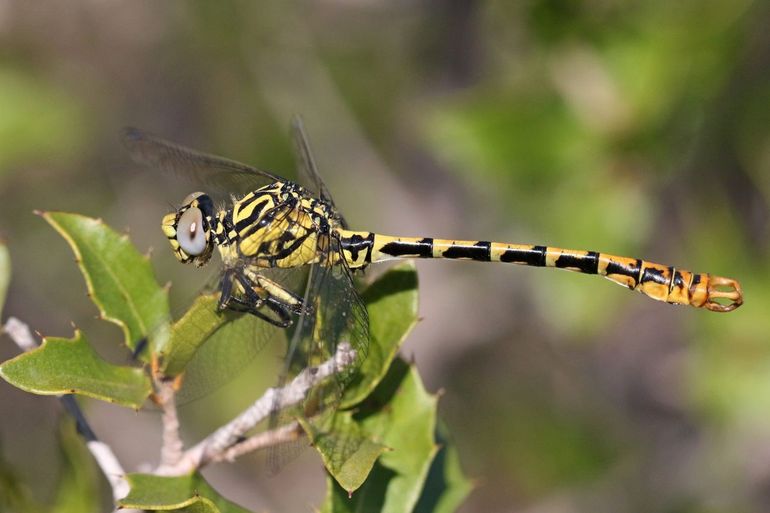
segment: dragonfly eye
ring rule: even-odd
[[[177,226],[177,240],[182,250],[190,256],[199,256],[207,249],[207,240],[206,231],[203,225],[203,215],[201,210],[196,207],[191,207],[184,212],[179,218]]]
[[[200,197],[206,195],[202,192],[195,192],[190,194],[182,200],[181,205],[187,205],[191,204],[194,200],[199,198]]]

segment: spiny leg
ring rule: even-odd
[[[234,311],[252,314],[276,326],[285,328],[291,325],[293,321],[291,314],[295,314],[302,308],[297,306],[295,302],[291,300],[292,293],[269,280],[270,288],[262,287],[260,283],[256,283],[241,270],[231,269],[224,274],[222,285],[222,291],[219,303],[220,310],[227,308]],[[267,315],[264,311],[265,307],[275,315],[273,316]]]
[[[224,273],[221,280],[221,292],[217,307],[218,310],[221,311],[228,307],[229,304],[235,299],[233,295],[233,283],[236,272],[234,269],[227,269]]]
[[[280,328],[288,328],[293,322],[289,313],[285,308],[284,305],[278,304],[265,303],[264,305],[277,315],[278,319],[273,318],[263,313],[260,308],[255,308],[253,304],[245,300],[237,298],[231,298],[230,303],[227,305],[230,310],[247,313],[254,315]]]
[[[244,270],[244,274],[252,284],[255,289],[266,291],[267,295],[266,300],[271,301],[272,300],[277,301],[284,305],[293,313],[299,315],[304,313],[307,309],[308,313],[312,312],[312,306],[304,304],[303,298],[294,293],[278,283],[260,274],[252,269],[248,268]]]

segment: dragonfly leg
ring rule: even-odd
[[[221,281],[221,292],[217,307],[219,311],[223,311],[224,309],[229,307],[231,303],[235,298],[233,294],[233,284],[235,277],[235,271],[231,269],[227,269],[224,274]]]
[[[264,301],[276,300],[283,305],[290,311],[295,314],[300,315],[304,313],[311,313],[312,309],[305,305],[302,297],[293,292],[277,282],[266,277],[260,273],[258,268],[247,266],[242,269],[243,278],[249,283],[248,288],[252,288],[261,292],[260,296]],[[245,286],[245,282],[241,282],[241,286]]]
[[[235,270],[231,269],[225,272],[221,282],[221,292],[217,309],[221,311],[227,309],[239,312],[251,313],[260,317],[264,317],[259,311],[265,300],[254,289],[254,284],[249,281],[245,276]],[[242,290],[243,298],[234,292],[239,288]],[[233,286],[236,281],[239,287],[234,288]]]
[[[286,328],[292,324],[292,320],[288,311],[281,305],[268,302],[264,303],[264,307],[265,305],[279,317],[277,319],[265,314],[260,308],[255,308],[253,303],[243,299],[232,297],[228,306],[230,310],[251,314],[276,326],[282,328]]]
[[[244,296],[231,295],[226,306],[234,310],[250,313],[276,326],[285,328],[292,324],[291,313],[296,313],[296,305],[286,301],[284,297],[290,298],[294,295],[272,282],[266,280],[273,285],[272,289],[264,286],[258,279],[257,283],[243,272],[233,272],[232,278],[236,280]],[[265,306],[275,315],[268,315],[263,311]]]

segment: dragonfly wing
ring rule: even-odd
[[[336,207],[329,191],[319,174],[315,162],[304,127],[304,123],[299,115],[295,115],[292,120],[291,127],[291,135],[295,157],[297,161],[298,171],[298,176],[301,181],[309,186],[311,191],[315,192],[321,199],[333,207],[334,211],[337,212]],[[339,219],[343,228],[348,228],[346,221],[339,214]]]
[[[212,312],[213,315],[225,317],[224,323],[197,350],[185,371],[185,380],[178,399],[180,405],[205,396],[227,383],[249,365],[271,340],[286,338],[285,330],[278,327],[257,316],[227,308],[222,312]],[[204,291],[217,292],[217,300],[223,288],[222,279],[232,279],[228,270],[241,275],[256,273],[294,294],[301,293],[306,269],[301,267],[287,268],[261,268],[255,267],[251,258],[241,257],[230,263],[218,273],[216,281],[210,280]],[[278,213],[266,227],[265,233],[271,236],[280,237],[279,230],[269,230],[273,224],[280,225],[293,210],[282,204],[276,206]],[[264,305],[260,310],[266,317],[275,318],[275,314]],[[246,299],[243,293],[238,293],[239,298]],[[199,331],[203,331],[208,328],[202,325]],[[212,310],[217,308],[212,303]]]
[[[351,271],[343,255],[340,240],[332,235],[331,240],[330,254],[334,256],[335,263],[326,265],[330,268],[329,275],[321,285],[317,318],[321,324],[316,335],[323,344],[333,343],[327,347],[327,351],[334,355],[339,344],[347,341],[356,352],[356,361],[347,370],[339,374],[343,385],[347,385],[358,366],[367,357],[369,345],[369,323],[368,312],[362,299],[356,288]]]
[[[311,265],[308,272],[303,298],[304,310],[295,324],[292,334],[289,339],[282,369],[274,389],[279,392],[299,372],[308,365],[309,358],[308,344],[312,343],[312,339],[316,318],[316,312],[307,306],[315,305],[322,283],[326,278],[327,270],[317,263]],[[285,464],[294,459],[300,454],[307,443],[299,439],[292,442],[270,447],[267,452],[267,466],[269,474],[276,474]],[[282,396],[276,392],[272,411],[268,423],[267,430],[272,431],[293,421],[301,414],[302,407],[279,410],[278,405],[282,401]]]
[[[328,252],[324,259],[312,266],[308,279],[304,300],[305,304],[309,306],[298,321],[287,352],[284,374],[291,375],[313,366],[319,365],[334,356],[339,345],[347,341],[357,353],[356,361],[346,369],[335,374],[340,389],[345,387],[357,367],[368,353],[369,335],[369,322],[367,310],[355,286],[351,271],[342,258],[339,240],[335,237],[328,234]]]
[[[181,405],[202,398],[218,389],[240,374],[271,341],[285,337],[285,331],[252,315],[228,312],[218,314],[232,317],[209,337],[197,351],[186,367],[183,384],[177,395],[177,402]]]
[[[264,349],[269,344],[286,340],[286,330],[275,326],[253,315],[243,312],[238,312],[228,309],[223,312],[211,312],[226,317],[222,326],[215,332],[199,347],[186,368],[184,381],[177,398],[178,405],[186,404],[204,397],[220,388],[242,373]],[[294,293],[300,293],[307,273],[305,268],[292,268],[286,269],[273,268],[260,270],[260,274]],[[220,288],[221,274],[215,284],[205,287],[203,293],[216,293]],[[206,331],[207,326],[188,328]]]
[[[269,183],[285,180],[273,174],[236,161],[208,154],[168,141],[136,128],[128,127],[123,130],[122,139],[124,145],[128,150],[134,161],[142,165],[205,185],[227,197],[232,194],[247,193]]]
[[[281,388],[294,376],[306,368],[316,366],[332,358],[341,343],[348,342],[356,352],[356,359],[352,365],[338,371],[324,382],[315,386],[300,407],[279,412],[270,417],[269,429],[274,429],[298,417],[303,417],[316,432],[323,432],[327,421],[339,404],[345,389],[354,376],[358,367],[368,352],[369,336],[369,326],[367,310],[356,288],[349,268],[338,258],[342,256],[338,239],[329,234],[326,257],[312,267],[307,282],[304,301],[306,305],[313,305],[299,319],[289,345],[282,375],[276,388]],[[296,456],[307,444],[301,440],[272,448],[268,460],[272,472],[280,469],[285,462]],[[334,451],[333,447],[326,447],[326,451]]]

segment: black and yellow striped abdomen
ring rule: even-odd
[[[351,268],[361,268],[371,263],[398,258],[441,258],[510,263],[532,266],[558,268],[588,274],[597,274],[632,290],[636,290],[654,299],[670,303],[702,307],[715,311],[731,311],[742,304],[742,294],[739,283],[734,280],[706,274],[700,274],[639,259],[617,256],[594,251],[571,250],[539,245],[510,244],[486,241],[462,241],[443,239],[395,237],[366,232],[340,231],[345,256]],[[719,303],[720,298],[730,303]]]

